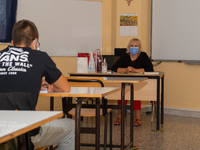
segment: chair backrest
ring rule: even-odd
[[[15,109],[20,110],[35,110],[35,109],[31,101],[31,94],[23,92],[9,92],[7,93],[0,93],[0,110],[17,110]]]
[[[72,88],[73,87],[104,87],[104,79],[101,77],[81,77],[67,76],[66,78],[70,84]]]

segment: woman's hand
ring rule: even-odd
[[[134,70],[134,68],[129,66],[127,68],[127,72],[133,72]]]
[[[48,92],[52,92],[53,90],[53,85],[48,83],[48,82],[44,80],[43,82],[42,80],[41,89],[41,90],[45,90],[47,87],[48,91]]]

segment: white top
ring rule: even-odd
[[[19,135],[23,134],[44,124],[62,116],[62,111],[13,111],[15,110],[11,111],[1,110],[0,113],[0,143],[2,143]]]
[[[49,93],[42,91],[44,92],[40,92],[40,96],[45,96],[62,97],[99,97],[99,98],[107,95],[113,92],[120,90],[120,88],[118,87],[71,87],[71,91],[69,92],[55,92]]]
[[[143,81],[149,79],[146,77],[104,77],[102,78],[106,81],[104,82],[113,82],[128,83],[139,83]]]
[[[96,76],[101,76],[99,77],[109,76],[124,77],[129,76],[133,77],[136,76],[134,77],[142,76],[146,77],[144,76],[151,76],[155,77],[158,76],[162,77],[164,74],[164,72],[157,71],[156,75],[155,73],[153,74],[147,74],[142,72],[126,73],[111,72],[107,73],[109,72],[105,73],[69,73],[70,75],[77,76],[75,75],[86,77],[87,75],[87,77],[91,76],[89,77]]]

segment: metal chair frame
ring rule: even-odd
[[[96,99],[96,104],[86,104],[82,105],[82,102],[88,101],[90,99],[80,98],[78,99],[77,104],[71,104],[72,100],[71,98],[68,98],[68,100],[65,98],[62,99],[63,105],[63,110],[65,114],[69,117],[71,117],[68,112],[73,108],[76,107],[76,111],[75,118],[78,131],[76,136],[79,137],[76,142],[81,144],[79,145],[75,145],[77,150],[80,146],[95,146],[95,144],[80,143],[80,137],[80,133],[88,133],[95,134],[93,133],[100,134],[100,131],[97,131],[96,128],[86,127],[80,127],[81,109],[83,105],[85,109],[86,108],[94,108],[101,107],[99,98]],[[100,87],[104,87],[103,79],[100,77],[84,77],[86,78],[80,77],[67,77],[68,82],[73,83],[71,82],[84,83],[99,83],[100,85]],[[103,116],[105,116],[105,120],[104,137],[104,145],[99,145],[104,147],[105,150],[107,146],[106,144],[107,140],[107,99],[102,98],[102,104],[103,112]],[[110,110],[110,149],[112,149],[112,113]],[[99,123],[99,125],[101,124],[96,121],[96,127]],[[101,114],[97,114],[97,110],[95,115],[99,115]],[[98,116],[96,116],[97,119]],[[96,141],[97,143],[97,138]],[[94,87],[96,87],[95,85]]]

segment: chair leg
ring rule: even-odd
[[[50,97],[50,111],[53,111],[54,109],[54,97]]]
[[[110,112],[110,150],[112,150],[112,109]]]
[[[107,140],[107,116],[109,115],[105,114],[105,122],[104,135],[104,150],[106,150]]]
[[[19,150],[26,150],[26,148],[30,149],[29,148],[28,146],[27,148],[27,142],[29,142],[27,136],[24,134],[21,135],[17,137],[18,147]]]
[[[80,150],[80,131],[81,133],[80,128],[80,124],[81,116],[80,118],[81,113],[82,101],[80,98],[76,105],[75,120],[76,124],[75,125],[75,150]]]
[[[96,132],[95,135],[96,133],[95,138],[95,149],[99,149],[100,145],[100,135],[99,137],[100,131],[100,99],[98,98],[96,98],[96,117],[95,118],[96,122],[95,125],[96,123],[95,129],[96,127]]]
[[[66,110],[67,112],[66,108],[66,104],[67,106],[66,101],[66,97],[63,97],[62,100],[62,104],[63,114],[62,118],[65,118],[65,113],[67,116]]]
[[[54,149],[52,145],[51,147],[50,145],[49,150],[53,150]]]

